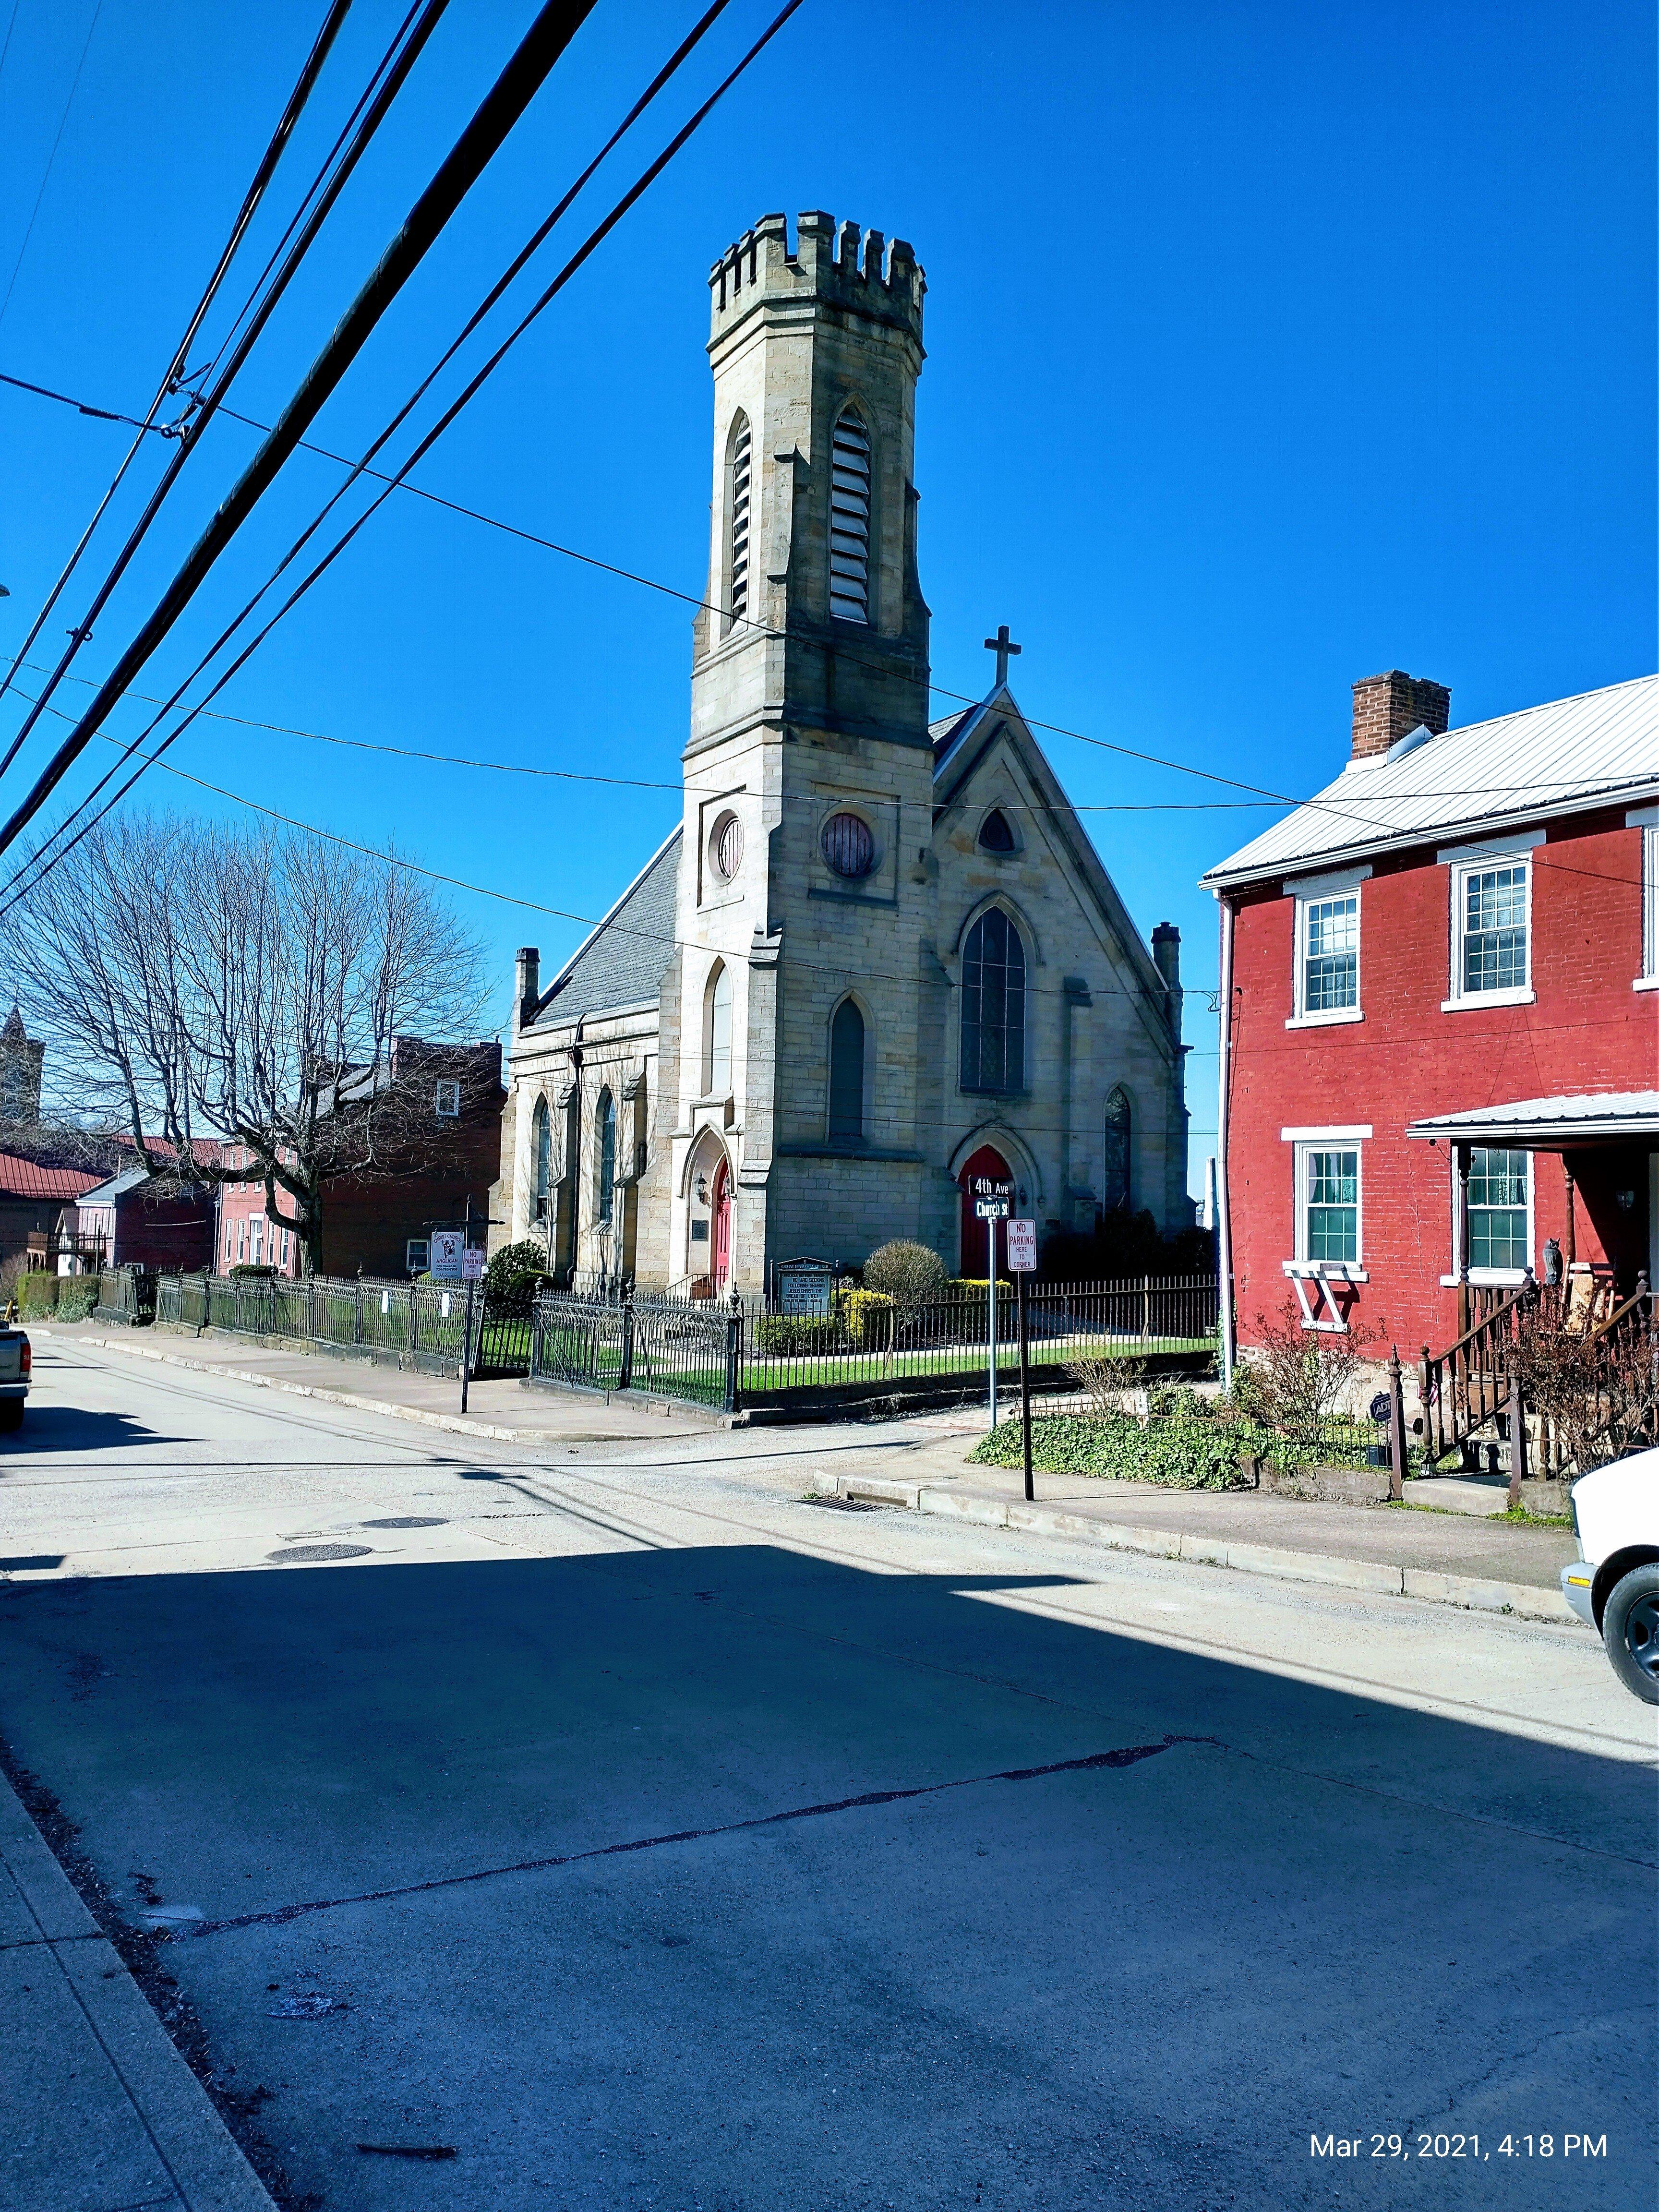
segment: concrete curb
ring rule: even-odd
[[[167,2035],[110,1942],[100,1933],[9,1783],[0,1777],[0,1856],[40,1930],[40,1949],[50,1955],[72,1996],[86,2028],[61,2055],[66,2078],[76,2081],[75,2102],[85,2107],[89,2090],[108,2116],[130,2103],[186,2212],[276,2212],[272,2200],[231,2136],[196,2075]],[[99,2056],[92,2075],[87,2069],[95,2045]],[[102,2087],[94,2087],[101,2064]]]
[[[274,1377],[155,1350],[149,1346],[100,1337],[64,1338],[65,1342],[94,1346],[128,1356],[352,1409],[409,1421],[423,1426],[485,1440],[534,1444],[560,1443],[567,1440],[561,1432],[512,1428],[441,1413],[283,1377]],[[52,1330],[37,1327],[33,1334],[45,1340],[53,1337]]]
[[[884,1504],[992,1526],[1084,1540],[1108,1548],[1371,1593],[1427,1600],[1471,1610],[1577,1625],[1577,1618],[1558,1590],[1272,1547],[1109,1521],[1051,1507],[894,1478],[850,1475],[824,1478],[823,1486],[852,1502]]]

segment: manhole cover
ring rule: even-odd
[[[448,1524],[443,1516],[393,1516],[368,1520],[361,1524],[366,1528],[394,1529],[427,1528]]]
[[[325,1543],[291,1547],[279,1549],[267,1555],[271,1563],[316,1562],[349,1559],[371,1554],[371,1547],[348,1544]]]

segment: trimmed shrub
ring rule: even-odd
[[[866,1261],[861,1276],[864,1291],[884,1294],[891,1304],[909,1307],[939,1296],[945,1289],[948,1276],[944,1262],[931,1249],[911,1240],[896,1239],[880,1247]]]
[[[848,1293],[842,1305],[846,1325],[853,1344],[860,1350],[887,1350],[892,1342],[896,1302],[890,1294],[866,1287]]]
[[[833,1352],[836,1347],[840,1324],[834,1316],[800,1315],[769,1315],[759,1317],[755,1323],[754,1345],[757,1352],[783,1356],[799,1356]]]
[[[524,1240],[501,1249],[489,1259],[484,1279],[485,1297],[490,1301],[498,1300],[512,1285],[526,1277],[546,1278],[547,1250],[540,1240]]]

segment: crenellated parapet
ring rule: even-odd
[[[881,232],[836,221],[823,210],[808,210],[798,216],[796,250],[789,252],[787,220],[782,214],[768,214],[730,247],[711,270],[711,345],[723,339],[757,307],[773,303],[823,303],[903,329],[921,345],[925,276],[909,244],[899,239],[888,245]]]

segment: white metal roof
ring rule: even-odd
[[[1406,1131],[1409,1137],[1528,1141],[1560,1139],[1569,1142],[1596,1137],[1638,1137],[1659,1135],[1659,1091],[1632,1093],[1601,1093],[1556,1097],[1513,1102],[1414,1121]]]
[[[1659,792],[1659,677],[1646,677],[1445,732],[1393,759],[1384,756],[1346,764],[1335,781],[1203,876],[1203,884],[1219,890],[1272,877],[1310,872],[1320,864],[1403,846],[1495,830],[1623,799],[1642,799]]]

